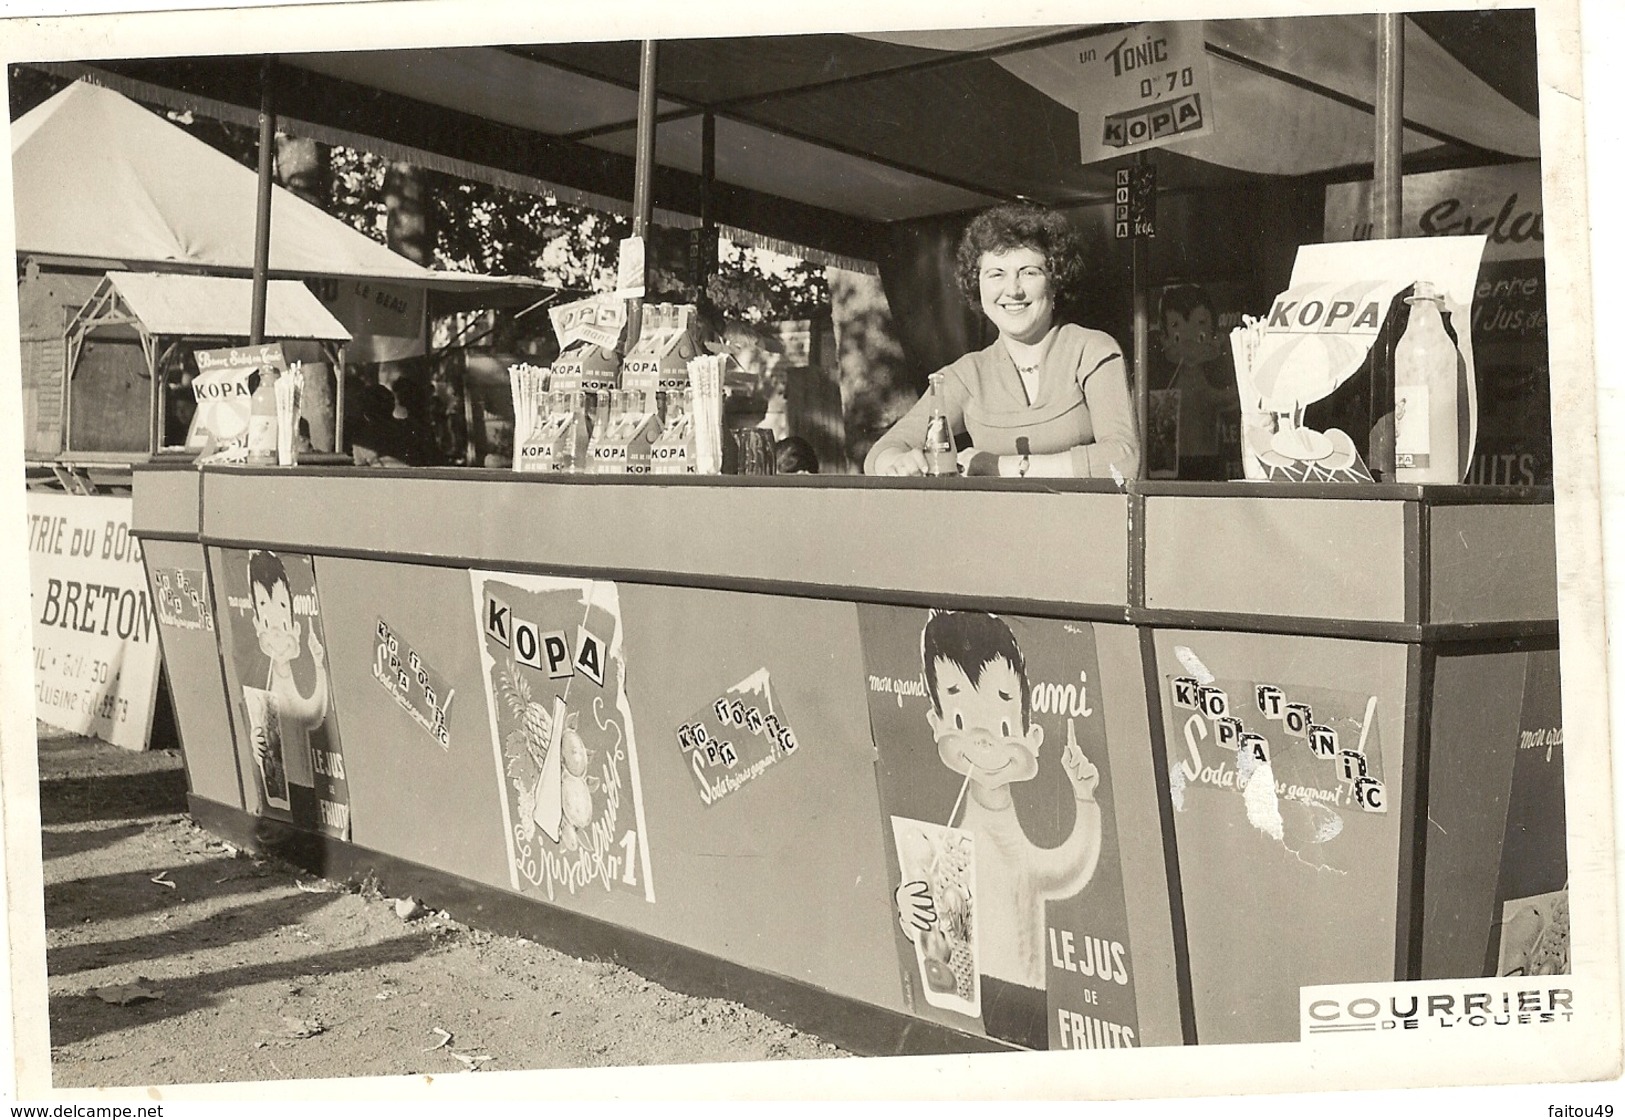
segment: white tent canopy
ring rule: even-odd
[[[18,119],[11,128],[17,253],[121,262],[131,267],[247,274],[253,267],[257,181],[255,172],[116,92],[77,81]],[[541,285],[525,279],[497,278],[428,269],[396,253],[288,191],[278,187],[273,191],[269,271],[274,275],[371,279],[450,290]]]
[[[143,273],[109,272],[106,279],[136,317],[152,334],[201,337],[242,335],[251,313],[252,281],[246,278]],[[309,339],[347,342],[351,334],[299,280],[273,280],[267,284],[266,312],[266,337],[273,339]]]

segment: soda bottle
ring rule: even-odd
[[[957,474],[957,460],[954,438],[945,410],[943,392],[943,374],[938,372],[930,374],[930,386],[931,410],[927,423],[923,450],[926,463],[926,475],[933,477],[951,476]]]
[[[1394,351],[1394,446],[1396,481],[1408,483],[1458,483],[1461,479],[1460,427],[1462,418],[1458,389],[1460,354],[1444,328],[1441,297],[1430,282],[1418,281],[1406,302],[1410,305],[1409,321]]]
[[[250,414],[246,437],[247,463],[259,465],[276,465],[278,461],[277,452],[277,406],[275,388],[279,375],[273,367],[260,367],[258,383],[250,397]]]

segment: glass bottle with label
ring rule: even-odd
[[[957,460],[953,433],[946,414],[943,392],[943,373],[937,372],[930,375],[930,388],[931,410],[927,423],[923,449],[926,465],[926,475],[933,477],[951,476],[957,474]]]
[[[1458,365],[1461,360],[1455,344],[1446,331],[1442,315],[1443,301],[1432,282],[1418,281],[1406,302],[1410,305],[1409,321],[1394,351],[1394,448],[1396,481],[1404,483],[1458,483],[1461,479],[1460,427],[1462,419],[1458,388]]]
[[[277,415],[276,385],[279,378],[278,371],[271,366],[262,366],[258,372],[258,381],[250,397],[250,413],[246,438],[247,462],[256,465],[277,465]]]

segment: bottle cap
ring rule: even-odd
[[[1426,280],[1417,280],[1413,287],[1412,298],[1433,300],[1441,298],[1434,283]]]

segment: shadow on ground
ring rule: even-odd
[[[40,784],[41,825],[75,824],[96,821],[120,821],[135,817],[185,812],[187,808],[187,784],[184,772],[178,768],[140,773],[124,773],[44,779]]]
[[[93,994],[59,995],[50,1000],[51,1046],[58,1047],[202,1009],[222,1006],[231,990],[266,982],[368,969],[411,960],[434,949],[434,938],[427,932],[415,932],[374,945],[314,954],[288,960],[218,970],[153,982],[164,993],[160,1000],[127,1005],[107,1004]]]

